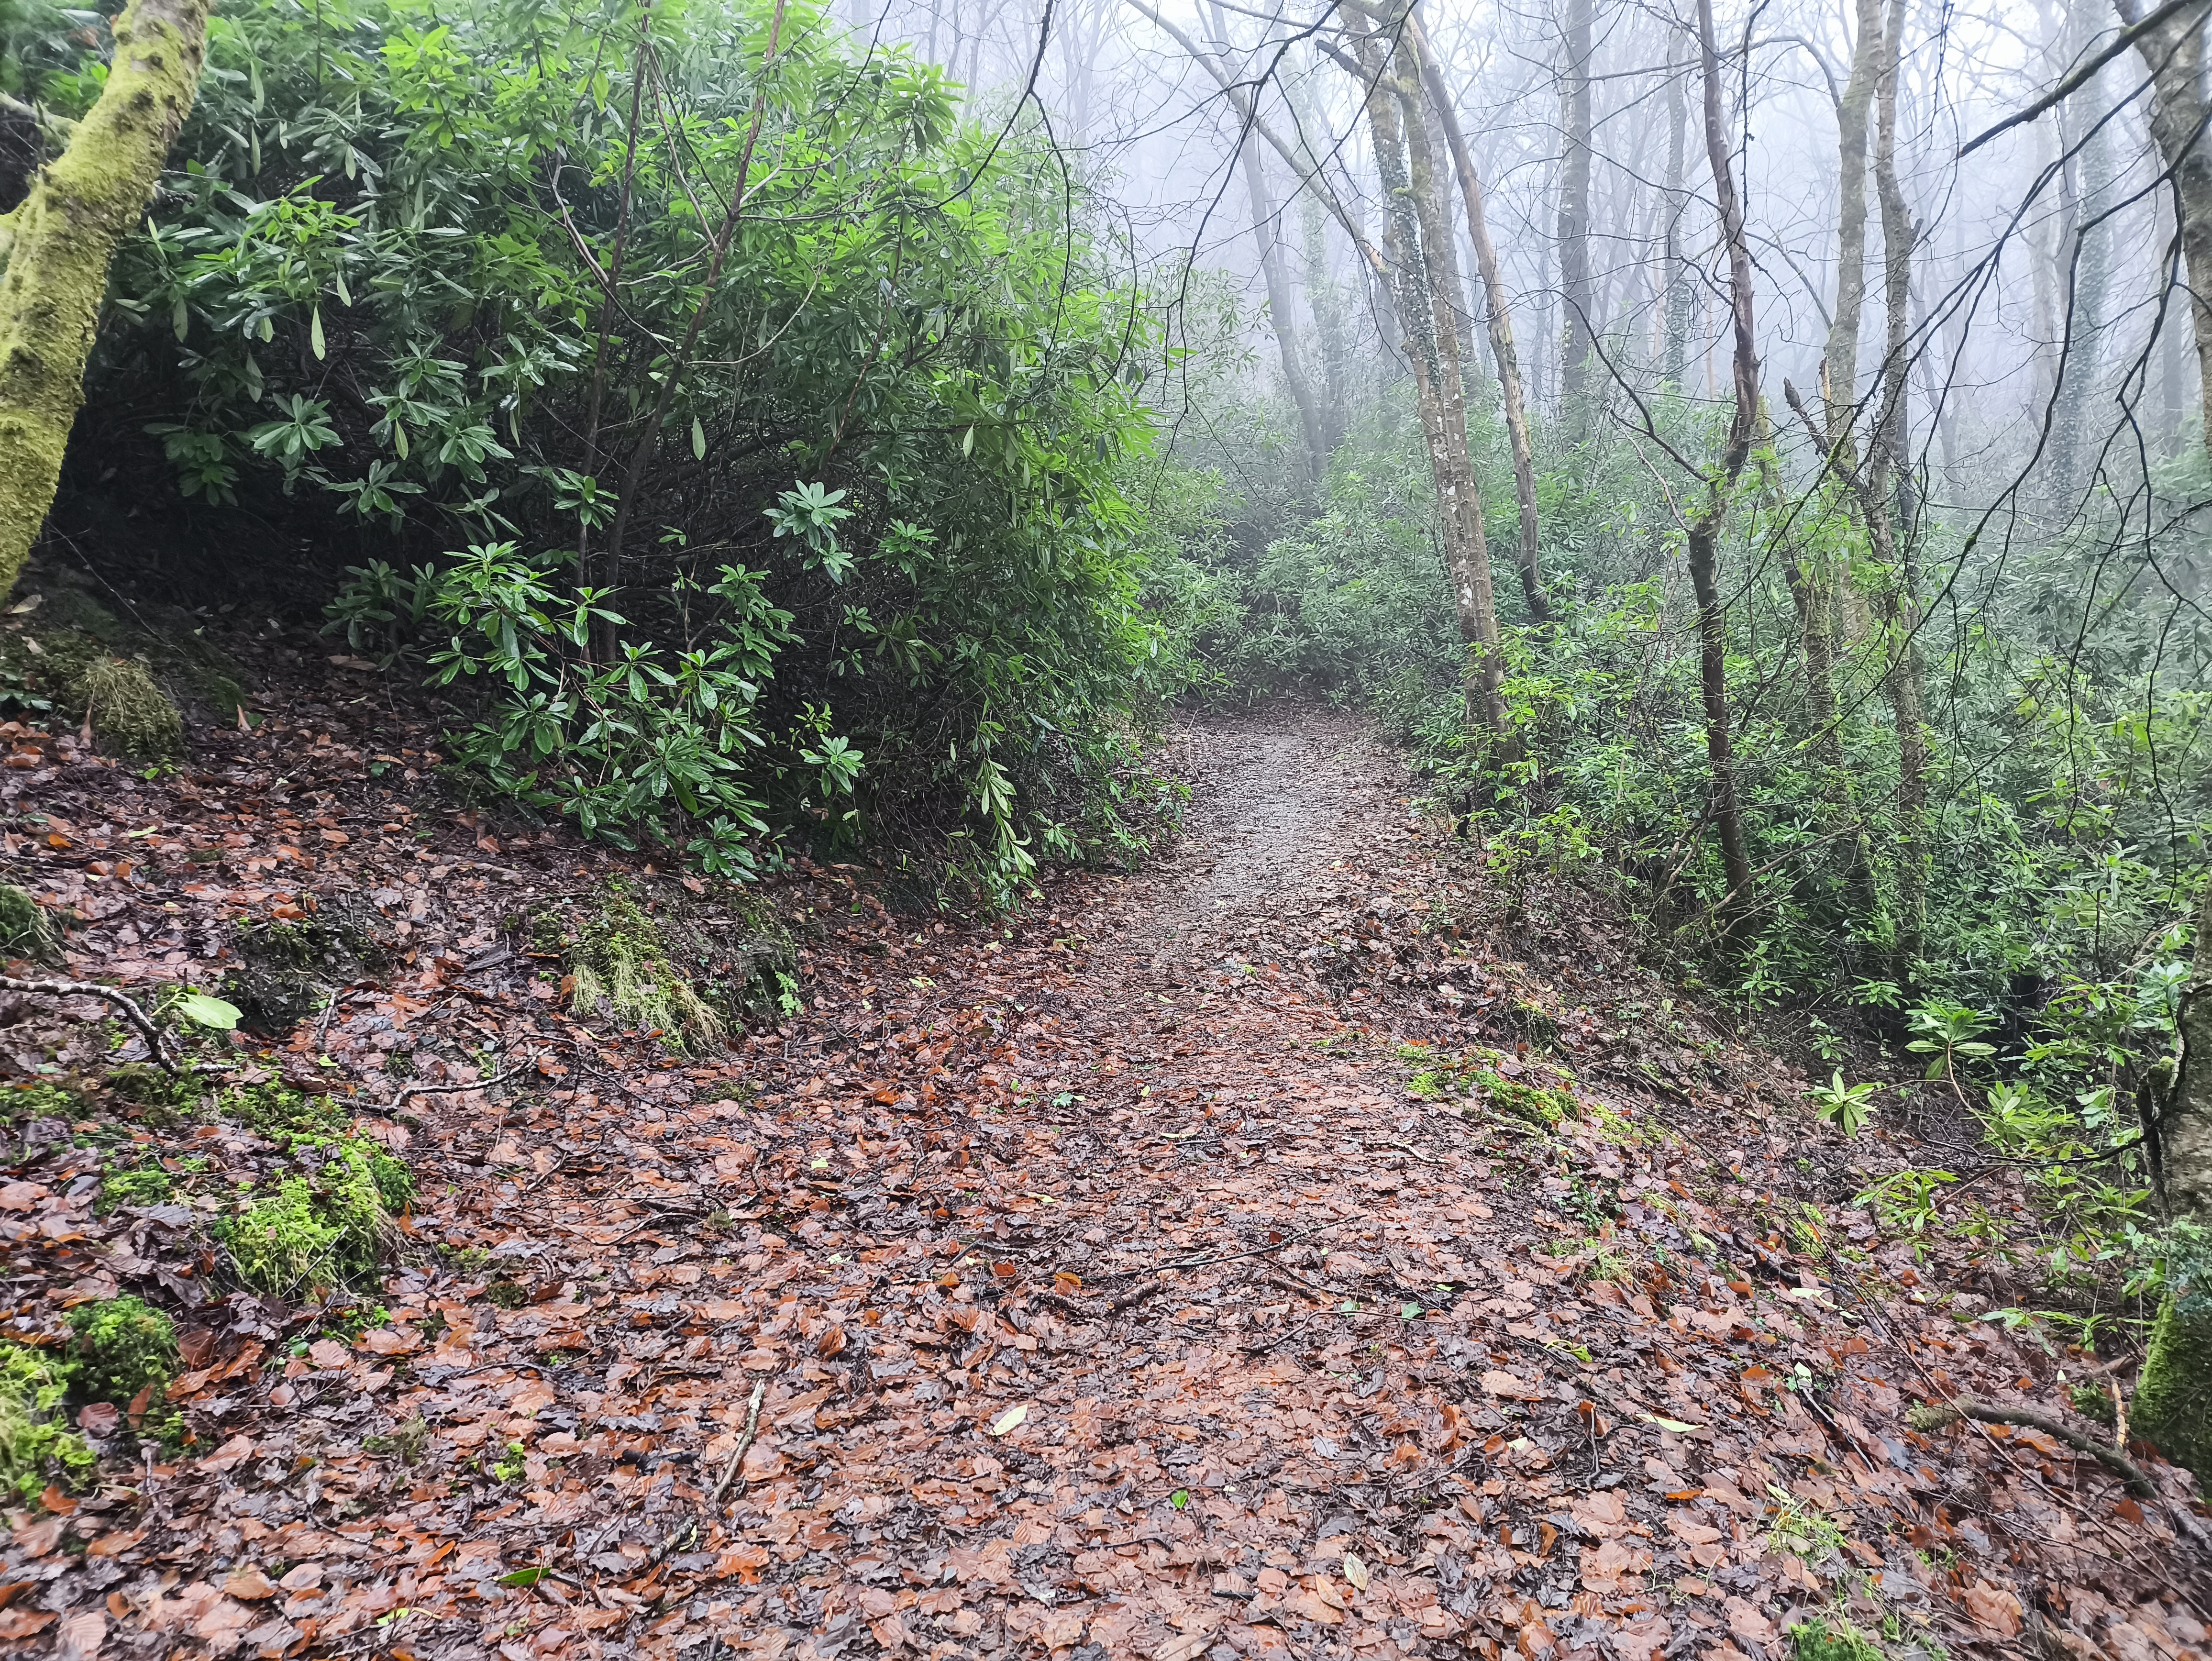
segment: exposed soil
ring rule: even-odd
[[[1170,751],[1194,794],[1182,843],[1138,875],[1070,874],[1011,924],[955,923],[885,911],[857,871],[805,872],[773,892],[801,936],[804,1012],[696,1059],[567,1011],[527,919],[587,898],[610,870],[677,900],[647,864],[440,809],[404,723],[303,692],[252,733],[209,735],[190,775],[148,782],[48,741],[5,779],[18,879],[77,914],[71,968],[145,983],[208,974],[236,951],[240,920],[368,902],[392,957],[240,1062],[359,1111],[374,1135],[415,1165],[419,1195],[381,1291],[293,1303],[238,1292],[190,1205],[94,1214],[99,1154],[60,1123],[28,1126],[9,1188],[18,1336],[53,1333],[67,1301],[128,1287],[176,1309],[191,1371],[171,1389],[195,1443],[181,1457],[109,1429],[106,1488],[13,1513],[5,1635],[84,1653],[392,1654],[1085,1657],[1782,1655],[1804,1615],[1856,1622],[1895,1654],[2203,1654],[2206,1561],[2182,1476],[2143,1450],[2157,1492],[2130,1499],[2106,1469],[2037,1430],[1911,1429],[1907,1408],[1965,1390],[2070,1415],[2060,1374],[2087,1366],[1988,1321],[1987,1264],[1959,1244],[1886,1237],[1848,1199],[1860,1158],[1803,1116],[1800,1077],[1636,970],[1620,922],[1570,897],[1507,910],[1386,751],[1347,718],[1292,709],[1188,727]],[[15,1010],[11,1064],[83,1074],[107,1059],[44,1003]],[[235,1125],[138,1130],[212,1157],[216,1180],[267,1169],[269,1144]]]

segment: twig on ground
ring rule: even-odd
[[[1294,1242],[1338,1225],[1333,1222],[1302,1230],[1267,1244],[1246,1250],[1154,1265],[1133,1269],[1114,1271],[1092,1277],[1095,1281],[1102,1281],[1128,1278],[1136,1275],[1195,1268],[1270,1253]]]
[[[144,1040],[155,1063],[172,1074],[179,1070],[164,1047],[158,1027],[133,999],[114,989],[90,982],[29,980],[0,975],[0,989],[52,996],[88,996],[102,1000],[116,1007]]]
[[[2156,1498],[2156,1492],[2148,1475],[2124,1451],[2073,1429],[2052,1416],[2027,1409],[2000,1407],[1961,1396],[1942,1403],[1912,1409],[1907,1415],[1914,1428],[1924,1431],[1939,1429],[1961,1419],[2037,1429],[2100,1461],[2123,1478],[2130,1493],[2139,1498]]]
[[[1107,1306],[1109,1317],[1120,1314],[1164,1290],[1164,1284],[1156,1281],[1126,1293],[1110,1301]]]
[[[708,1500],[708,1510],[718,1512],[724,1496],[738,1473],[744,1457],[755,1439],[766,1383],[764,1378],[756,1380],[749,1401],[745,1427]]]
[[[419,1095],[457,1094],[490,1088],[514,1079],[528,1070],[538,1058],[534,1052],[521,1064],[486,1079],[445,1085],[411,1085],[402,1087],[389,1104],[360,1103],[349,1104],[360,1111],[391,1116],[395,1115],[409,1098]]]

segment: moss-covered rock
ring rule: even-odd
[[[672,1049],[720,1042],[726,1028],[721,1017],[700,996],[659,925],[625,882],[611,880],[580,930],[571,958],[574,1007],[580,1013],[609,1013],[623,1023],[659,1034]]]
[[[325,1156],[313,1174],[287,1177],[272,1195],[254,1202],[218,1227],[240,1281],[256,1291],[289,1299],[311,1288],[351,1285],[371,1278],[393,1234],[392,1215],[412,1199],[413,1182],[404,1165],[370,1144],[348,1140],[315,1144],[301,1143],[295,1152]]]
[[[77,1387],[90,1398],[128,1405],[143,1390],[156,1395],[174,1374],[179,1355],[173,1323],[167,1315],[135,1297],[125,1296],[82,1305],[70,1311],[68,1319],[76,1337],[74,1349],[81,1365]]]
[[[53,925],[44,910],[21,889],[0,884],[0,958],[21,958],[50,964],[58,959],[58,944]]]
[[[2212,1295],[2196,1291],[2186,1307],[2169,1296],[2155,1323],[2131,1407],[2133,1433],[2152,1441],[2167,1458],[2193,1472],[2201,1488],[2212,1494]]]
[[[185,745],[182,714],[143,665],[127,658],[101,656],[94,658],[73,680],[69,690],[82,704],[93,733],[103,748],[142,759],[158,760],[181,755]]]

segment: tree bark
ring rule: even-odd
[[[2178,1022],[2181,1050],[2178,1068],[2152,1129],[2160,1196],[2172,1221],[2199,1230],[2193,1250],[2177,1249],[2169,1256],[2168,1293],[2161,1307],[2132,1402],[2131,1421],[2138,1434],[2153,1441],[2166,1457],[2192,1470],[2202,1485],[2212,1489],[2212,884],[2200,891],[2192,975],[2184,991]]]
[[[51,508],[74,418],[82,402],[82,375],[96,332],[112,254],[142,216],[197,93],[211,0],[132,0],[114,25],[114,60],[100,97],[59,157],[40,170],[25,199],[0,222],[0,599],[10,592]]]
[[[1705,502],[1686,514],[1686,553],[1698,605],[1701,703],[1706,730],[1710,782],[1710,812],[1721,843],[1727,891],[1719,906],[1723,944],[1732,942],[1752,900],[1753,879],[1737,796],[1725,667],[1727,618],[1718,584],[1718,545],[1736,484],[1749,454],[1759,411],[1753,273],[1741,204],[1733,179],[1721,91],[1722,71],[1712,20],[1711,0],[1698,0],[1698,18],[1702,72],[1704,135],[1729,261],[1734,407],[1720,459],[1708,474]]]
[[[1486,297],[1489,335],[1500,382],[1505,422],[1513,465],[1519,520],[1516,560],[1525,604],[1532,624],[1540,627],[1552,622],[1552,611],[1540,573],[1538,508],[1533,472],[1533,457],[1508,296],[1494,246],[1487,228],[1479,173],[1434,55],[1415,21],[1409,19],[1408,27],[1430,100],[1445,135],[1452,155]]]
[[[1833,309],[1824,356],[1822,396],[1827,441],[1837,455],[1841,472],[1855,468],[1858,456],[1856,372],[1864,300],[1869,114],[1881,72],[1882,38],[1882,0],[1857,0],[1856,38],[1849,81],[1837,102],[1840,188],[1838,227],[1838,272]]]
[[[1667,119],[1670,135],[1666,186],[1665,283],[1663,381],[1667,388],[1679,392],[1686,365],[1686,347],[1693,291],[1688,264],[1682,252],[1681,222],[1686,202],[1686,114],[1682,90],[1683,75],[1677,75],[1670,64],[1667,84]]]
[[[1441,276],[1428,255],[1424,233],[1435,236],[1437,200],[1425,124],[1415,120],[1410,132],[1401,125],[1400,106],[1408,82],[1418,98],[1419,72],[1402,57],[1394,67],[1392,46],[1372,30],[1361,9],[1347,0],[1340,9],[1357,54],[1385,210],[1385,251],[1415,377],[1419,413],[1438,494],[1441,538],[1459,631],[1469,654],[1465,684],[1468,719],[1496,733],[1504,729],[1498,630],[1480,516],[1467,451],[1463,403],[1459,397],[1457,348],[1449,296],[1437,292]]]
[[[2188,270],[2203,423],[2200,441],[2212,456],[2212,143],[2207,143],[2206,127],[2212,112],[2204,92],[2204,27],[2212,0],[2205,6],[2188,8],[2142,34],[2136,44],[2154,80],[2149,129],[2173,181],[2184,255]],[[2131,27],[2142,21],[2141,0],[2114,0],[2119,16]]]
[[[1594,335],[1589,252],[1591,153],[1593,117],[1589,65],[1593,47],[1593,0],[1569,0],[1563,28],[1560,95],[1563,149],[1560,197],[1557,221],[1560,291],[1563,307],[1561,393],[1568,422],[1577,426],[1584,421]]]
[[[1885,575],[1883,619],[1891,655],[1887,678],[1899,750],[1898,888],[1899,916],[1893,978],[1902,987],[1913,987],[1924,933],[1928,877],[1927,776],[1929,756],[1922,667],[1917,640],[1919,620],[1916,514],[1907,497],[1911,484],[1908,423],[1911,266],[1916,232],[1896,166],[1897,93],[1905,17],[1904,0],[1891,0],[1880,82],[1875,165],[1884,235],[1886,332],[1880,424],[1873,447],[1866,512],[1874,552]]]

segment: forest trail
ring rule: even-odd
[[[1803,1612],[1894,1625],[1907,1653],[2008,1653],[2039,1622],[2113,1654],[2185,1653],[2200,1640],[2202,1554],[2172,1543],[2179,1477],[2142,1506],[2048,1436],[1913,1430],[1905,1409],[1951,1390],[2047,1392],[2052,1361],[1971,1313],[1988,1300],[1920,1285],[1928,1261],[1835,1202],[1838,1177],[1781,1064],[1664,1002],[1602,918],[1496,908],[1389,752],[1349,718],[1294,708],[1187,726],[1169,756],[1194,792],[1184,838],[1135,875],[1068,875],[1011,923],[963,926],[889,912],[848,871],[818,870],[775,891],[802,932],[805,1013],[696,1059],[566,1013],[514,921],[645,864],[446,811],[422,844],[399,775],[367,776],[346,707],[301,703],[177,781],[149,784],[54,745],[41,781],[56,831],[45,887],[88,919],[71,952],[118,973],[252,909],[367,900],[407,927],[405,954],[253,1063],[338,1105],[390,1100],[403,1074],[447,1091],[353,1123],[413,1165],[419,1196],[380,1299],[301,1304],[199,1287],[189,1207],[94,1214],[76,1149],[32,1126],[8,1204],[45,1237],[81,1242],[21,1308],[83,1294],[82,1273],[177,1291],[190,1372],[172,1388],[202,1457],[149,1467],[143,1504],[117,1488],[15,1528],[9,1633],[233,1655],[562,1655],[1047,1657],[1778,1656]],[[226,1184],[270,1166],[270,1141],[240,1126],[182,1131]],[[145,900],[94,885],[80,856],[105,846],[148,849]],[[282,786],[333,836],[310,852]]]

